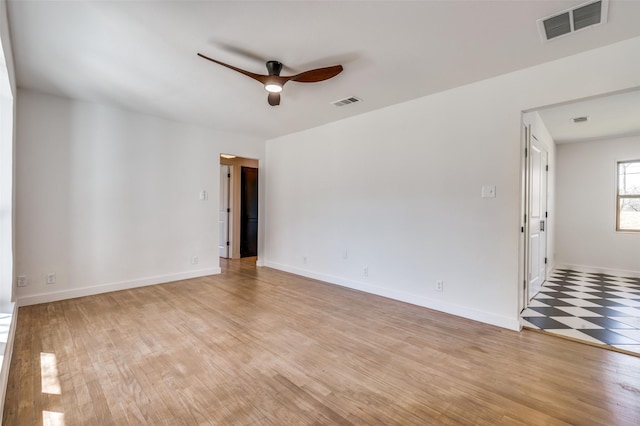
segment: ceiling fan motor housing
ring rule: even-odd
[[[273,60],[271,61],[267,61],[266,64],[267,69],[269,75],[279,76],[283,66],[283,64],[277,61]]]

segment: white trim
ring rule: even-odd
[[[577,271],[581,272],[592,273],[599,273],[623,277],[627,277],[640,278],[640,271],[636,271],[622,270],[603,267],[566,264],[559,264],[555,266],[555,269],[568,269]]]
[[[547,265],[547,269],[545,278],[545,282],[552,278],[552,276],[553,272],[556,267],[555,264],[550,263]],[[544,284],[543,285],[544,287]]]
[[[2,313],[11,315],[8,333],[7,335],[6,342],[1,342],[5,344],[2,356],[0,375],[0,423],[2,423],[3,412],[8,380],[9,372],[12,356],[18,316],[18,308],[17,304],[12,304],[7,311]]]
[[[508,329],[518,331],[521,329],[519,314],[512,318],[495,315],[491,313],[423,297],[404,292],[381,287],[370,284],[331,275],[323,274],[286,265],[268,261],[264,261],[265,266],[283,271],[337,285],[392,299],[473,320]]]
[[[123,290],[152,285],[200,277],[210,275],[221,274],[221,268],[218,267],[180,273],[142,278],[133,280],[110,283],[87,287],[78,288],[53,292],[24,296],[18,298],[18,306],[25,306],[56,301],[99,294],[114,291]]]
[[[521,231],[519,235],[519,258],[518,262],[519,268],[519,272],[517,285],[518,289],[518,312],[521,312],[528,307],[529,297],[528,273],[529,269],[529,249],[528,245],[529,223],[525,218],[528,214],[528,194],[529,190],[528,169],[528,165],[529,135],[531,131],[531,124],[526,122],[524,112],[521,115],[521,128],[520,179],[520,215],[519,220],[521,227]]]

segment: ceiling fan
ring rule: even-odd
[[[311,83],[323,81],[334,77],[340,73],[343,69],[342,65],[338,65],[310,70],[291,76],[280,76],[283,64],[275,60],[267,61],[266,64],[268,75],[262,75],[250,72],[227,64],[216,60],[197,52],[198,56],[238,72],[262,83],[268,92],[268,103],[272,106],[276,106],[280,104],[280,93],[283,89],[284,84],[290,81],[294,81],[304,83]]]

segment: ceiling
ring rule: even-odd
[[[584,2],[580,1],[253,1],[7,1],[18,86],[72,98],[102,103],[159,116],[267,139],[305,129],[627,39],[640,35],[640,1],[610,1],[608,23],[548,42],[541,42],[535,21]],[[342,64],[345,70],[333,79],[315,84],[287,83],[279,107],[268,106],[264,88],[254,80],[196,56],[197,52],[255,73],[266,74],[264,62],[272,58],[284,62],[283,76],[314,68]],[[336,108],[330,102],[352,96],[362,98],[362,102]]]
[[[635,135],[640,135],[640,89],[601,97],[578,101],[542,109],[538,111],[549,132],[556,143],[570,143],[605,139]],[[588,117],[587,121],[576,123],[572,122],[575,117]]]

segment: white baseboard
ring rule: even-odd
[[[22,296],[18,298],[18,306],[25,306],[62,300],[105,293],[113,291],[124,290],[134,288],[200,277],[210,275],[221,274],[221,268],[218,267],[180,273],[158,276],[148,277],[132,280],[103,284],[98,285],[59,291]]]
[[[600,273],[617,276],[628,277],[640,277],[640,271],[621,270],[603,267],[568,264],[563,263],[555,266],[556,269],[569,269],[589,273]]]
[[[322,274],[270,261],[265,261],[265,266],[302,276],[353,289],[423,307],[465,318],[512,330],[519,331],[521,328],[519,316],[515,314],[513,318],[496,315],[491,313],[469,308],[419,296],[409,293],[391,289],[327,274]]]
[[[546,271],[546,279],[550,279],[549,278],[552,272],[556,267],[555,264],[551,263],[547,266]]]
[[[15,334],[18,316],[18,304],[13,304],[9,309],[6,309],[11,312],[3,312],[2,316],[10,315],[10,318],[2,318],[8,320],[8,332],[7,330],[6,341],[1,342],[4,346],[2,353],[1,352],[2,357],[0,375],[0,425],[2,422],[3,413],[9,373],[14,344]],[[6,327],[7,324],[3,323],[2,328]]]

